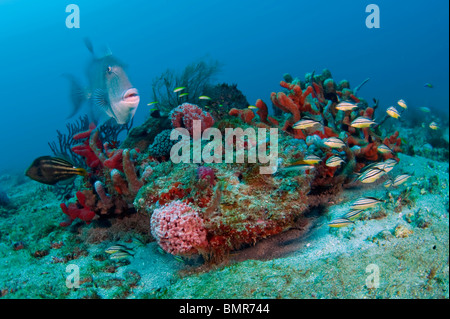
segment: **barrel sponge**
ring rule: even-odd
[[[207,236],[207,232],[203,224],[203,220],[193,208],[183,202],[177,200],[169,203],[154,211],[151,218],[151,232],[158,243],[163,250],[174,255],[190,255],[197,254],[205,250],[208,245]]]

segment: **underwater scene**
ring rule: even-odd
[[[184,299],[169,310],[176,314],[246,314],[276,315],[269,301],[240,301],[210,309],[206,299],[449,299],[449,1],[377,1],[169,0],[84,0],[62,1],[0,0],[0,66],[1,72],[2,148],[0,160],[0,299]]]

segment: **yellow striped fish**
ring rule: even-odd
[[[364,211],[363,209],[359,209],[357,210],[353,210],[344,215],[342,218],[351,220],[356,218],[360,216]]]
[[[342,148],[346,146],[346,144],[340,139],[336,137],[332,137],[325,139],[323,143],[327,146],[331,148]]]
[[[382,202],[382,201],[376,198],[372,197],[364,197],[357,199],[351,206],[352,210],[354,210],[365,209],[373,207],[378,204]]]
[[[25,175],[38,182],[50,185],[54,185],[59,182],[65,180],[72,178],[78,175],[83,176],[87,176],[87,171],[83,168],[78,168],[74,167],[72,163],[64,159],[55,157],[47,156],[41,156],[34,160],[30,167],[29,167],[25,173]]]
[[[392,186],[396,187],[402,184],[408,180],[411,176],[407,174],[403,174],[398,176],[393,180]]]
[[[111,253],[110,259],[116,260],[120,259],[129,258],[127,257],[132,257],[135,255],[129,252],[124,250],[121,250],[116,252],[112,254]]]
[[[383,170],[387,173],[388,172],[392,170],[393,168],[397,163],[397,161],[393,159],[389,159],[383,162],[376,163],[372,168],[375,168]]]
[[[106,249],[105,252],[109,254],[111,254],[115,253],[119,251],[123,251],[132,250],[132,248],[129,248],[123,245],[118,244],[113,246],[112,246]]]
[[[186,92],[184,93],[179,94],[179,98],[180,97],[188,96],[190,94]]]
[[[387,188],[391,187],[393,183],[392,184],[392,180],[388,179],[390,180],[388,180],[382,185],[386,188]]]
[[[395,107],[391,106],[392,107],[389,107],[386,111],[387,114],[392,117],[396,119],[398,119],[400,117],[400,113],[398,111]]]
[[[322,161],[321,158],[315,155],[311,154],[312,155],[307,155],[303,160],[304,163],[307,164],[316,164]]]
[[[293,126],[294,129],[306,129],[316,127],[320,127],[322,124],[318,121],[311,119],[305,118],[307,119],[303,119],[295,123]]]
[[[326,166],[329,167],[335,167],[339,166],[346,161],[339,156],[334,155],[329,158],[328,159],[326,162]]]
[[[344,218],[340,218],[338,219],[333,220],[327,224],[329,225],[327,226],[336,228],[343,227],[347,226],[351,224],[354,224],[354,222],[348,219]]]
[[[366,117],[360,116],[353,121],[350,126],[357,128],[364,128],[369,127],[376,124],[375,122],[370,119]]]
[[[377,149],[380,153],[384,154],[389,153],[393,153],[392,149],[387,146],[388,145],[382,144],[378,146]]]
[[[400,99],[397,103],[398,105],[405,109],[407,109],[407,107],[406,102],[402,99]]]
[[[434,130],[437,130],[439,127],[436,122],[433,122],[429,124],[429,127]]]
[[[372,168],[365,171],[356,179],[360,181],[363,183],[373,183],[386,173],[384,170],[376,168]]]
[[[198,99],[203,100],[211,100],[211,98],[209,96],[203,95],[198,97],[200,98]]]
[[[249,105],[248,108],[249,109],[259,109],[257,107],[253,105]]]
[[[356,104],[344,101],[342,102],[340,102],[336,107],[337,110],[345,111],[349,111],[354,109],[358,107]]]

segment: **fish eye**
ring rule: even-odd
[[[112,72],[112,67],[110,66],[107,67],[107,72],[110,73]]]

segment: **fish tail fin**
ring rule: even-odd
[[[70,114],[67,118],[70,118],[76,114],[80,109],[84,101],[87,100],[86,92],[85,91],[81,86],[74,76],[67,74],[63,74],[63,76],[69,79],[70,83],[70,97],[72,102],[73,108],[72,112]]]
[[[77,168],[76,171],[78,175],[83,176],[87,176],[88,173],[86,169],[82,168]]]

